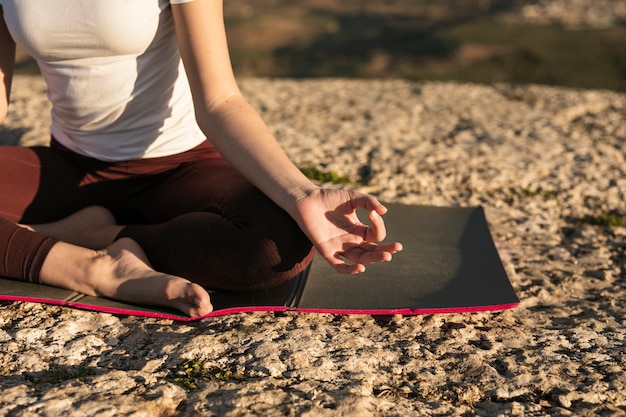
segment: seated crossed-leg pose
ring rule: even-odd
[[[0,122],[8,111],[16,43],[36,59],[45,80],[52,105],[52,146],[32,148],[0,147],[0,275],[122,300],[174,307],[192,316],[204,315],[213,309],[206,288],[245,290],[275,286],[302,271],[311,260],[314,247],[337,271],[350,274],[362,272],[367,264],[389,260],[402,246],[398,243],[377,244],[386,236],[382,216],[387,210],[372,196],[352,191],[322,189],[310,182],[290,161],[262,120],[241,94],[232,73],[225,34],[221,0],[128,0],[122,5],[104,0],[97,0],[90,8],[79,7],[81,0],[32,1],[0,0]],[[361,223],[354,212],[358,207],[369,211],[369,225]]]
[[[182,310],[188,309],[186,297],[196,297],[207,303],[204,290],[177,277],[184,277],[205,288],[241,291],[275,286],[301,272],[310,261],[313,253],[311,243],[288,215],[241,176],[206,142],[190,151],[171,157],[110,164],[76,155],[53,142],[53,146],[36,148],[0,147],[0,212],[5,219],[0,231],[10,232],[13,237],[4,239],[4,270],[0,266],[0,275],[18,277],[21,271],[27,271],[25,279],[56,284],[54,270],[71,266],[48,264],[37,257],[37,249],[62,241],[82,248],[62,244],[55,246],[54,251],[91,253],[80,249],[107,250],[94,252],[92,268],[104,268],[104,273],[94,273],[88,283],[80,282],[81,275],[72,280],[73,289],[84,293],[153,304],[165,286],[171,287],[170,293],[180,292],[173,301]],[[130,271],[151,280],[150,284],[129,286]],[[70,269],[60,277],[66,285],[73,277]],[[107,264],[107,254],[123,262]],[[34,253],[33,258],[8,255],[18,252],[23,254]],[[22,222],[21,229],[6,220]],[[207,312],[208,303],[196,313]],[[165,273],[158,276],[153,269]],[[153,280],[160,280],[161,288]],[[126,227],[117,224],[134,224]]]

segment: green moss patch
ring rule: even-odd
[[[613,213],[604,213],[597,216],[589,216],[584,219],[585,223],[586,223],[598,226],[611,227],[626,227],[626,216],[621,215]]]
[[[233,372],[229,370],[226,370],[214,365],[210,365],[203,359],[194,359],[183,362],[175,372],[174,381],[189,391],[196,390],[203,381],[239,381],[246,378],[243,374]]]
[[[299,170],[308,178],[312,180],[324,183],[343,184],[352,182],[349,178],[336,173],[332,171],[326,172],[314,167],[309,166],[307,167],[303,167]]]
[[[544,200],[548,200],[555,197],[557,193],[553,190],[544,190],[540,187],[536,189],[524,188],[522,188],[522,192],[525,196],[530,197],[541,196]]]

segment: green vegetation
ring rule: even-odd
[[[340,175],[332,171],[326,172],[314,167],[303,167],[300,169],[306,177],[312,180],[324,183],[342,184],[349,183],[353,183],[350,179],[345,176]]]
[[[234,373],[229,370],[224,370],[217,366],[209,366],[204,359],[195,359],[193,360],[187,360],[177,369],[174,381],[182,386],[189,391],[197,389],[202,381],[239,381],[245,379],[244,374]]]
[[[598,226],[611,227],[626,227],[626,216],[610,213],[604,213],[594,217],[590,216],[585,219],[585,223],[586,223]]]
[[[555,191],[551,190],[544,190],[540,187],[536,189],[522,188],[522,192],[525,196],[529,197],[540,196],[546,201],[552,198],[556,195]]]
[[[479,82],[537,83],[579,87],[605,88],[626,91],[626,50],[623,46],[626,41],[626,28],[622,27],[602,30],[570,30],[556,26],[539,26],[507,24],[484,20],[477,20],[443,29],[439,33],[441,37],[456,45],[458,50],[468,45],[472,45],[477,56],[482,51],[482,56],[450,68],[432,76]]]
[[[43,381],[55,384],[74,379],[97,375],[94,369],[80,366],[82,367],[71,368],[67,368],[51,369],[43,374]]]

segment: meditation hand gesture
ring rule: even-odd
[[[387,234],[382,216],[388,210],[373,197],[359,192],[353,191],[326,189],[317,189],[297,202],[297,212],[296,219],[302,229],[311,240],[319,253],[339,272],[349,274],[364,272],[366,264],[389,261],[394,253],[402,250],[402,245],[396,242],[392,243],[378,244]],[[365,209],[369,214],[369,225],[362,223],[357,216],[356,208]]]

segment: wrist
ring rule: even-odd
[[[307,178],[308,184],[303,184],[297,187],[292,188],[289,194],[288,201],[284,207],[288,214],[300,224],[304,203],[310,198],[321,191],[321,187],[318,186],[311,182]]]

